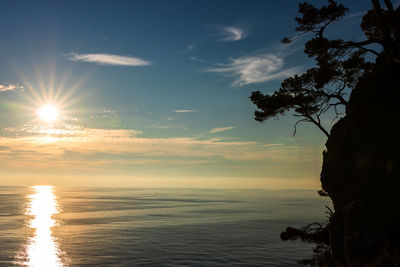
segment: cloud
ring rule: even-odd
[[[274,150],[273,154],[280,153],[273,149],[282,144],[269,144],[265,146],[252,141],[236,141],[217,138],[201,139],[189,137],[155,138],[141,137],[142,131],[119,129],[97,129],[76,126],[60,129],[51,129],[39,127],[9,128],[0,130],[0,153],[0,166],[8,162],[35,161],[39,162],[64,160],[72,155],[83,162],[90,161],[95,157],[106,158],[113,162],[116,158],[143,159],[150,158],[162,161],[169,161],[170,157],[184,158],[188,161],[212,157],[222,158],[230,160],[252,160],[269,158],[274,159],[278,156],[269,154]]]
[[[363,11],[354,13],[348,14],[345,16],[344,16],[342,20],[346,20],[356,18],[360,18],[360,20],[362,16],[366,14],[368,10]]]
[[[164,129],[168,129],[171,127],[167,125],[152,125],[150,126],[144,126],[147,128]]]
[[[111,54],[104,54],[100,53],[94,54],[81,54],[73,53],[74,52],[70,53],[70,60],[75,61],[80,61],[87,62],[96,63],[100,65],[104,65],[125,66],[144,66],[151,65],[151,62],[135,57],[123,56]]]
[[[197,61],[203,63],[207,62],[206,61],[202,59],[197,56],[192,56],[188,58],[193,61]]]
[[[298,67],[283,69],[284,63],[284,58],[277,55],[269,54],[263,54],[265,55],[253,56],[246,56],[235,59],[231,59],[229,64],[216,64],[217,67],[211,68],[205,71],[217,73],[226,73],[237,78],[235,80],[232,84],[236,86],[238,85],[240,86],[253,83],[257,83],[284,78],[291,76],[299,72],[300,69]]]
[[[234,128],[235,127],[224,127],[220,128],[216,128],[212,129],[209,133],[217,133],[230,130]]]
[[[110,114],[117,113],[117,111],[115,110],[109,109],[105,109],[99,112],[104,113],[109,113]]]
[[[298,156],[299,146],[285,146],[279,143],[268,144],[251,141],[238,141],[220,138],[211,138],[205,139],[190,137],[179,137],[155,138],[143,137],[141,131],[120,129],[98,129],[75,126],[61,129],[51,129],[40,127],[9,128],[0,130],[0,166],[9,164],[13,162],[20,164],[24,161],[28,164],[36,162],[46,164],[50,162],[80,161],[83,165],[94,160],[99,160],[98,164],[102,165],[102,159],[111,163],[120,159],[135,160],[142,160],[149,159],[170,162],[170,160],[183,159],[188,162],[195,160],[218,160],[222,159],[237,161],[269,160],[276,161],[285,160],[294,162],[308,160]],[[321,147],[302,147],[302,154],[319,152],[315,155],[320,156]]]
[[[195,44],[190,44],[182,51],[180,52],[183,53],[187,53],[195,49],[196,45],[195,47]]]
[[[218,41],[223,42],[232,42],[241,40],[245,38],[246,36],[245,32],[241,29],[236,27],[228,26],[227,27],[223,27],[221,28],[220,37],[218,40]]]
[[[190,137],[145,137],[140,131],[120,129],[104,129],[86,128],[77,126],[72,128],[52,129],[45,127],[31,127],[0,129],[0,177],[5,177],[3,173],[53,174],[74,175],[80,175],[89,174],[95,176],[108,174],[114,177],[120,175],[151,177],[188,177],[198,174],[203,177],[270,177],[274,175],[282,176],[282,170],[288,170],[283,175],[291,175],[296,169],[306,169],[307,173],[301,177],[307,177],[320,169],[322,146],[293,146],[276,143],[266,143],[251,141],[241,141],[228,138],[204,138],[204,136]],[[296,179],[300,174],[296,172]],[[310,169],[315,171],[310,173]]]
[[[195,112],[195,110],[187,109],[183,109],[181,110],[174,110],[175,113],[186,113]]]
[[[17,83],[15,84],[10,84],[4,85],[0,84],[0,92],[13,91],[16,89],[22,89],[25,88]]]

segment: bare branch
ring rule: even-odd
[[[331,124],[332,126],[334,122],[338,119],[341,114],[342,116],[342,113],[338,112],[337,107],[337,105],[333,104],[331,105],[335,108],[334,109],[336,116],[332,119]]]
[[[308,120],[306,119],[302,119],[300,121],[299,119],[296,123],[295,122],[293,135],[294,137],[297,131],[297,125],[301,122],[308,122]]]
[[[328,138],[330,135],[326,129],[318,122],[313,118],[310,116],[306,116],[310,121],[311,122],[315,124]]]

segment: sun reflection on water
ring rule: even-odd
[[[34,193],[29,196],[30,202],[27,211],[27,215],[33,216],[29,226],[35,230],[34,236],[30,240],[27,247],[27,261],[23,265],[36,267],[59,266],[64,266],[59,256],[60,252],[56,241],[52,235],[52,227],[55,226],[55,221],[52,217],[58,213],[56,196],[53,193],[53,186],[33,186]]]

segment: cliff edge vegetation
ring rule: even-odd
[[[304,52],[316,61],[316,65],[300,75],[296,75],[283,81],[280,88],[272,94],[263,94],[259,91],[253,92],[249,98],[256,106],[255,119],[260,122],[290,111],[299,118],[295,126],[295,131],[298,123],[309,122],[315,125],[327,136],[326,149],[323,153],[320,196],[331,198],[334,210],[329,210],[329,220],[325,224],[315,223],[299,228],[288,227],[281,235],[282,240],[293,240],[298,239],[316,244],[314,258],[300,261],[305,264],[323,266],[400,266],[400,213],[398,208],[400,203],[400,171],[400,135],[399,131],[400,105],[400,8],[395,9],[390,1],[371,0],[373,8],[364,14],[360,26],[366,38],[358,42],[339,39],[329,39],[326,35],[326,28],[345,17],[347,8],[333,0],[329,0],[327,4],[320,8],[305,2],[299,5],[300,16],[296,18],[298,36],[282,38],[282,43],[290,43],[305,34],[311,34],[312,38],[306,42]],[[337,121],[330,130],[325,129],[320,117],[327,112],[335,113]]]

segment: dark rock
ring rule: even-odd
[[[400,183],[399,167],[400,163],[400,125],[400,64],[381,57],[377,59],[375,69],[361,78],[358,84],[352,92],[345,116],[332,128],[330,137],[328,138],[323,156],[323,165],[321,173],[321,181],[323,189],[333,201],[335,211],[330,220],[330,246],[337,259],[342,260],[348,264],[365,263],[382,256],[382,248],[394,250],[398,250],[400,218],[399,206],[400,202],[400,194],[398,194]]]

